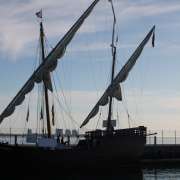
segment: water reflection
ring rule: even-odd
[[[60,172],[51,172],[49,175],[47,171],[46,174],[41,174],[43,173],[38,174],[38,173],[33,174],[33,172],[29,173],[22,174],[22,173],[17,175],[19,176],[17,177],[15,175],[14,173],[12,178],[7,176],[6,175],[6,179],[16,179],[16,177],[19,180],[22,179],[31,180],[36,178],[46,180],[143,180],[143,173],[142,169],[138,168],[118,168],[114,169],[108,169],[104,171],[100,169],[94,173],[90,168],[88,172],[79,171],[81,172],[64,172],[60,170],[58,171]]]
[[[153,168],[151,169],[144,169],[143,172],[143,180],[179,180],[180,178],[180,168]]]
[[[4,179],[15,179],[17,178],[18,180],[22,179],[31,180],[36,178],[46,180],[97,180],[180,180],[180,168],[149,168],[145,169],[135,168],[124,168],[122,169],[119,168],[115,169],[110,169],[109,171],[111,172],[106,172],[109,170],[106,170],[102,172],[101,171],[101,170],[97,172],[93,172],[90,168],[88,172],[79,171],[81,172],[64,172],[60,170],[55,172],[51,171],[49,175],[49,172],[45,172],[45,174],[39,173],[41,174],[31,172],[24,174],[23,173],[11,174],[12,176],[8,177],[9,174],[5,176],[4,175]],[[3,178],[3,176],[0,177]]]

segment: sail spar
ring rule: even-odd
[[[86,118],[83,122],[80,127],[81,128],[87,124],[90,120],[92,118],[97,114],[99,110],[99,106],[104,106],[108,103],[109,99],[110,96],[115,98],[120,101],[122,100],[120,84],[121,83],[127,79],[129,73],[135,64],[143,49],[149,40],[152,35],[154,36],[155,28],[155,26],[153,26],[149,33],[148,33],[144,39],[136,49],[132,55],[116,76],[113,81],[108,87],[97,103]],[[153,41],[154,39],[153,37]],[[154,42],[153,43],[154,45]]]
[[[10,116],[14,111],[16,106],[20,105],[23,101],[25,99],[25,95],[30,92],[33,88],[35,83],[39,83],[42,82],[44,76],[55,69],[57,65],[57,60],[61,58],[64,54],[67,46],[71,41],[76,33],[83,23],[84,21],[89,15],[92,11],[95,6],[99,1],[100,0],[95,0],[89,7],[75,23],[65,35],[58,43],[48,55],[45,59],[45,61],[40,64],[40,65],[34,72],[24,85],[13,99],[5,109],[0,116],[0,123],[2,122],[4,118]]]

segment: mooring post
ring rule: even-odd
[[[162,131],[162,145],[163,143],[163,129]]]
[[[151,144],[151,136],[149,135],[149,140],[149,144]],[[150,135],[151,133],[151,131],[149,129],[149,133]]]
[[[10,138],[9,142],[11,145],[11,127],[10,130]]]
[[[17,135],[15,133],[14,139],[15,138],[14,140],[15,142],[16,147],[18,143],[17,142]]]
[[[175,146],[176,144],[176,129],[175,131]]]
[[[157,143],[157,138],[158,137],[154,136],[154,145],[158,144]]]

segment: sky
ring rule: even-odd
[[[180,24],[179,19],[180,13],[180,0],[113,0],[117,19],[116,34],[118,36],[116,72],[117,73],[149,31],[153,25],[156,25],[156,33],[155,48],[152,48],[150,41],[146,46],[134,68],[130,73],[127,80],[122,84],[123,102],[114,102],[114,117],[119,119],[118,123],[121,128],[128,127],[128,121],[127,110],[130,116],[131,126],[137,126],[142,125],[147,126],[149,130],[158,130],[163,129],[180,131],[180,50]],[[91,0],[29,0],[25,1],[19,0],[0,0],[0,74],[0,80],[1,84],[0,93],[0,112],[4,109],[22,86],[33,71],[38,59],[39,21],[34,14],[41,9],[43,10],[43,22],[49,50],[54,47],[73,24],[93,1]],[[65,126],[71,122],[62,110],[68,108],[77,124],[80,124],[86,117],[101,95],[109,84],[112,59],[110,46],[111,42],[112,24],[112,13],[110,3],[106,0],[101,0],[94,9],[91,15],[87,18],[82,26],[66,49],[66,53],[59,61],[57,69],[53,74],[56,80],[61,103],[61,109],[58,116],[60,127],[63,123],[62,120],[68,121]],[[35,128],[36,122],[25,124],[27,104],[27,99],[22,105],[18,107],[13,115],[5,119],[1,126],[2,129],[11,127],[22,128],[25,126]],[[88,126],[88,128],[100,127],[102,123],[97,123],[99,115],[96,116]],[[35,106],[36,95],[31,99],[32,113],[32,119],[35,119],[36,110]],[[106,120],[106,108],[102,108],[102,118]]]

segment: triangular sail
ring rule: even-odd
[[[115,97],[118,100],[122,100],[121,91],[119,83],[125,81],[130,71],[133,67],[141,53],[143,49],[147,43],[154,32],[155,30],[155,26],[153,26],[153,27],[144,39],[136,49],[125,65],[124,65],[120,71],[114,79],[112,83],[113,84],[110,84],[106,90],[97,103],[89,114],[86,119],[85,119],[80,127],[81,128],[87,124],[91,118],[92,118],[97,114],[99,110],[99,106],[103,106],[107,104],[109,100],[109,96]]]
[[[2,113],[0,116],[0,123],[2,122],[4,118],[11,115],[14,111],[16,106],[21,104],[25,98],[25,95],[30,92],[33,88],[35,83],[38,83],[42,82],[43,78],[43,75],[48,73],[52,71],[56,68],[57,64],[57,59],[61,58],[64,54],[67,46],[74,36],[78,30],[81,26],[84,21],[89,15],[92,11],[95,6],[99,1],[100,0],[95,0],[90,6],[76,22],[71,28],[59,42],[55,47],[49,54],[45,59],[46,60],[42,63],[40,65],[31,76],[25,84],[6,108]]]

